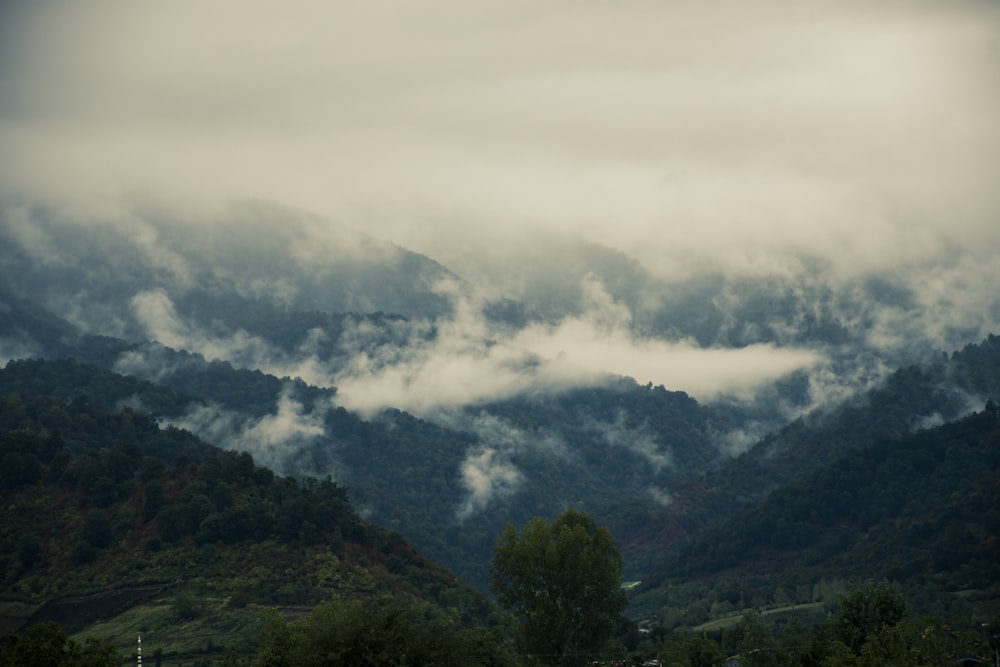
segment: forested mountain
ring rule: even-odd
[[[904,436],[920,429],[958,418],[1000,394],[1000,337],[992,335],[978,344],[970,344],[951,354],[935,354],[924,364],[898,369],[872,390],[856,395],[835,408],[829,407],[804,416],[756,443],[750,449],[696,480],[673,486],[670,505],[657,510],[625,502],[618,515],[608,519],[620,534],[635,535],[641,547],[632,555],[636,560],[656,558],[655,554],[748,506],[752,506],[768,498],[773,491],[841,458],[854,449],[867,447],[882,439]]]
[[[244,654],[256,644],[261,606],[311,606],[334,597],[370,599],[385,595],[410,598],[427,606],[427,613],[486,626],[490,612],[488,602],[448,571],[420,555],[400,534],[363,522],[351,506],[345,489],[330,480],[284,478],[256,465],[249,454],[220,450],[177,428],[161,429],[152,417],[129,408],[110,410],[103,402],[136,396],[167,409],[186,400],[170,391],[73,362],[21,362],[0,371],[0,485],[4,510],[0,527],[0,561],[4,633],[26,624],[55,619],[77,632],[102,619],[114,618],[115,629],[104,629],[121,641],[154,627],[156,643],[185,657],[234,649]]]
[[[256,301],[308,310],[316,309],[334,313],[387,311],[406,315],[435,316],[448,310],[448,301],[433,292],[437,282],[456,277],[433,260],[342,226],[329,238],[330,223],[300,211],[262,202],[239,201],[221,211],[206,214],[211,220],[179,216],[148,202],[137,205],[136,218],[125,220],[113,215],[88,217],[80,212],[39,204],[22,206],[6,200],[7,217],[0,231],[5,250],[0,257],[0,272],[8,289],[86,328],[131,339],[145,338],[144,324],[136,318],[134,298],[146,294],[169,294],[179,313],[210,327],[213,321],[229,323],[232,316]]]
[[[696,625],[724,612],[752,606],[775,606],[822,601],[832,582],[886,577],[901,586],[915,610],[971,618],[994,615],[1000,598],[1000,412],[990,400],[984,410],[954,422],[853,449],[829,464],[773,492],[764,501],[707,530],[667,558],[637,592],[633,604],[670,622]]]
[[[27,206],[0,231],[0,357],[11,361],[0,374],[4,418],[10,423],[10,489],[58,505],[80,531],[85,517],[65,503],[131,511],[136,549],[155,535],[166,551],[183,544],[230,564],[242,542],[272,543],[277,524],[295,525],[279,537],[318,548],[345,539],[368,520],[380,536],[363,538],[385,556],[407,542],[484,593],[490,555],[503,526],[577,507],[611,529],[625,557],[626,577],[646,581],[632,611],[667,626],[696,624],[718,615],[782,601],[815,602],[815,589],[843,589],[842,579],[876,573],[917,583],[930,597],[963,585],[990,591],[995,570],[973,578],[967,570],[994,553],[968,509],[995,493],[995,466],[965,492],[948,485],[974,456],[992,457],[993,440],[912,446],[924,453],[909,461],[924,488],[941,489],[897,516],[887,510],[899,496],[896,479],[866,478],[894,458],[883,448],[926,436],[1000,396],[1000,337],[967,344],[992,322],[992,304],[976,319],[917,330],[924,296],[893,276],[866,275],[836,282],[822,263],[798,257],[794,277],[703,275],[672,284],[615,249],[548,238],[526,260],[522,289],[506,292],[502,264],[488,267],[497,283],[487,290],[428,258],[331,224],[266,204],[243,204],[226,211],[203,236],[194,217],[180,222],[144,203],[131,219],[86,220],[63,210]],[[270,484],[294,486],[308,504],[351,507],[334,516],[283,515]],[[614,371],[619,358],[638,376],[646,362],[701,387],[700,395]],[[248,467],[246,451],[254,482],[228,477],[234,502],[211,500],[219,466]],[[15,529],[3,556],[14,565],[40,550]],[[145,484],[157,481],[164,490],[164,506],[145,518]],[[413,563],[390,562],[361,544],[357,553],[403,576]],[[713,381],[732,363],[751,378],[746,384]],[[65,590],[18,579],[19,595]],[[766,577],[776,567],[796,572],[782,587]],[[883,557],[899,541],[913,547],[898,562]],[[53,463],[86,471],[75,479],[51,472]],[[63,454],[32,454],[41,439]],[[121,446],[141,438],[142,456]],[[869,490],[844,494],[849,479]],[[267,558],[285,561],[280,543]],[[841,471],[828,492],[829,470]],[[272,499],[250,512],[256,497]],[[820,505],[803,488],[816,487]]]
[[[483,565],[502,526],[577,503],[610,524],[621,541],[633,576],[646,572],[667,548],[793,479],[876,437],[902,434],[923,424],[959,416],[976,398],[997,394],[997,340],[993,337],[947,357],[933,354],[925,364],[901,369],[870,391],[850,398],[839,408],[825,406],[770,435],[736,459],[727,459],[731,439],[767,407],[801,400],[809,385],[793,380],[766,402],[749,406],[722,401],[711,411],[684,394],[611,377],[601,386],[530,394],[497,401],[475,402],[426,420],[396,409],[366,417],[337,406],[337,389],[314,387],[299,377],[278,378],[266,371],[164,346],[90,334],[9,291],[3,298],[8,317],[0,324],[5,344],[33,355],[70,356],[140,376],[200,398],[183,411],[163,415],[223,446],[252,451],[257,459],[283,472],[332,476],[349,487],[358,507],[379,522],[403,533],[428,554],[484,588]],[[227,322],[213,341],[234,341],[224,333],[237,329],[245,339],[268,342],[263,355],[274,369],[296,372],[296,355],[307,340],[316,356],[333,366],[347,364],[360,348],[373,363],[388,363],[417,337],[432,342],[439,334],[432,328],[396,315],[335,314],[294,310],[267,300],[207,301],[189,311],[196,322]],[[254,342],[243,349],[261,351]]]
[[[215,3],[0,2],[0,491],[0,601],[11,618],[40,620],[49,600],[116,599],[149,596],[107,622],[124,638],[166,623],[176,631],[180,667],[488,664],[492,667],[617,663],[693,667],[920,667],[1000,661],[995,407],[1000,401],[1000,84],[998,2],[592,2],[404,2]],[[53,667],[97,667],[109,654],[90,628],[74,631],[80,610],[19,640],[0,642],[0,667],[43,653]],[[607,577],[580,555],[591,537],[601,542]],[[237,635],[248,649],[223,657],[212,633]],[[505,595],[499,552],[520,595]]]
[[[686,395],[623,380],[615,387],[573,391],[551,399],[515,400],[472,407],[445,426],[394,410],[369,420],[329,403],[330,393],[287,379],[283,380],[166,349],[158,351],[172,371],[159,379],[165,384],[213,398],[211,403],[129,376],[105,372],[75,361],[28,361],[12,363],[0,373],[0,388],[10,392],[59,396],[64,400],[85,400],[112,410],[116,405],[132,405],[159,415],[165,422],[204,430],[232,449],[248,449],[278,469],[303,474],[333,475],[349,489],[354,504],[375,522],[406,535],[426,554],[486,590],[485,570],[497,535],[508,521],[520,524],[532,516],[557,513],[569,503],[603,516],[624,497],[646,497],[654,507],[665,501],[668,485],[716,465],[721,455],[709,436],[725,426],[721,419]],[[283,428],[280,450],[268,439],[269,428]],[[275,415],[271,407],[283,401],[298,407]]]

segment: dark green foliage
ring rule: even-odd
[[[471,425],[468,431],[458,431],[391,409],[368,421],[339,408],[326,413],[326,426],[356,503],[374,509],[373,519],[403,533],[430,557],[442,562],[484,591],[488,588],[486,572],[496,536],[509,521],[519,525],[536,514],[554,515],[563,509],[567,498],[580,499],[586,511],[624,531],[642,531],[654,502],[644,497],[639,511],[629,515],[620,507],[624,499],[644,495],[648,483],[667,487],[675,480],[700,473],[717,462],[720,455],[707,433],[710,428],[724,428],[717,415],[684,393],[622,380],[605,387],[572,390],[552,397],[517,398],[468,408],[462,423]],[[512,448],[509,464],[525,476],[516,494],[498,494],[487,507],[463,512],[469,494],[462,484],[462,471],[469,458],[495,445],[493,437],[515,439],[522,444]],[[636,568],[658,555],[634,544],[631,561]],[[476,432],[471,424],[487,425]]]
[[[13,452],[34,454],[46,468],[45,473],[52,482],[67,474],[86,492],[97,490],[103,501],[112,500],[124,491],[120,485],[141,472],[147,480],[164,465],[173,465],[179,455],[197,463],[214,456],[218,449],[174,428],[161,429],[154,414],[178,414],[194,400],[159,386],[109,372],[70,359],[57,361],[32,360],[11,362],[0,370],[0,433],[3,456]],[[116,404],[137,398],[150,412],[140,412],[130,408],[114,409]],[[92,456],[89,460],[78,459],[73,466],[68,466],[68,452]],[[28,452],[15,441],[26,437]],[[34,432],[42,442],[35,442],[35,436],[27,436],[24,432]],[[97,485],[101,477],[108,480]]]
[[[906,604],[900,593],[886,581],[877,582],[869,580],[843,597],[838,603],[837,614],[833,627],[835,638],[848,646],[856,654],[860,654],[862,647],[870,637],[876,636],[886,628],[894,626],[903,620],[906,615]]]
[[[427,614],[432,611],[399,600],[381,599],[376,601],[339,600],[317,606],[309,616],[297,622],[289,624],[274,618],[264,634],[265,645],[252,664],[257,667],[337,667],[345,664],[354,667],[378,667],[389,665],[426,666],[507,665],[497,638],[481,631],[459,630],[442,618]]]
[[[23,453],[15,451],[6,452],[0,462],[0,484],[4,488],[12,488],[23,485],[31,485],[37,482],[41,475],[41,465],[36,455],[29,453]],[[5,442],[2,446],[6,449],[9,445]]]
[[[671,632],[656,627],[632,654],[636,660],[657,659],[664,665],[696,665],[700,667],[721,667],[730,656],[742,667],[931,667],[957,664],[960,657],[992,655],[988,638],[977,624],[961,620],[947,621],[932,617],[911,618],[901,609],[899,595],[884,583],[867,582],[843,595],[843,607],[833,610],[825,621],[811,626],[774,622],[773,618],[750,611],[733,625],[713,630]]]
[[[81,539],[88,544],[96,549],[102,549],[109,546],[113,539],[113,529],[110,516],[103,509],[94,509],[87,513],[81,534]]]
[[[799,481],[775,491],[764,503],[740,513],[680,548],[662,564],[665,581],[676,581],[681,577],[716,577],[714,585],[718,591],[738,582],[748,602],[752,596],[771,601],[778,586],[808,591],[795,601],[810,602],[809,592],[819,578],[846,579],[880,574],[929,593],[920,603],[925,611],[946,609],[941,605],[960,602],[943,591],[977,589],[998,596],[1000,545],[995,538],[1000,527],[1000,433],[995,415],[986,411],[902,438],[882,440],[867,448],[854,450],[832,464]],[[645,602],[667,593],[664,587],[659,594],[641,592],[638,597]],[[652,579],[644,586],[653,590],[662,580]],[[779,581],[769,574],[777,570],[783,573]],[[712,598],[723,599],[720,593],[711,593]]]
[[[924,424],[958,419],[968,411],[968,396],[1000,396],[1000,336],[991,335],[976,345],[971,344],[949,356],[937,354],[922,364],[901,368],[889,375],[883,383],[839,406],[828,406],[788,425],[763,439],[742,455],[697,481],[672,485],[673,504],[659,513],[660,534],[643,536],[665,547],[764,499],[774,490],[803,478],[857,449],[864,449],[880,441],[898,438],[917,431]],[[771,532],[775,548],[794,547],[799,542],[817,537],[795,531],[797,527],[806,530],[805,526],[781,525]],[[912,461],[919,471],[931,462],[925,459]],[[616,523],[611,523],[617,534],[632,535],[632,530],[622,532]],[[887,490],[880,505],[887,506],[891,491]]]
[[[40,559],[43,554],[43,549],[42,544],[38,536],[30,533],[25,533],[20,538],[17,544],[17,560],[25,569],[29,569]]]
[[[75,543],[70,553],[70,562],[76,566],[86,565],[94,561],[97,555],[97,549],[86,541],[81,539]]]
[[[870,447],[851,452],[837,462],[773,493],[767,501],[689,546],[671,566],[691,574],[729,567],[751,555],[793,549],[810,563],[844,557],[844,551],[865,537],[869,547],[873,541],[894,543],[891,561],[904,574],[906,567],[952,571],[961,563],[1000,554],[989,551],[990,526],[1000,521],[997,508],[985,501],[1000,469],[1000,431],[987,413],[980,413],[957,422],[895,440],[883,440]],[[980,505],[963,510],[964,495],[980,499]],[[935,558],[939,546],[953,556],[954,563]],[[956,526],[973,531],[964,536],[951,534]],[[923,559],[915,566],[908,565],[907,558]],[[712,555],[705,550],[710,543],[714,545]],[[871,567],[877,563],[870,558],[864,559]]]
[[[695,667],[716,667],[722,663],[724,655],[717,643],[704,637],[690,636],[661,652],[667,659],[669,664],[679,663]]]
[[[163,484],[157,479],[151,479],[143,486],[143,520],[147,522],[153,520],[157,515],[163,506],[165,501]]]
[[[48,396],[47,411],[36,410],[31,417],[66,431],[75,423],[64,414],[64,403],[75,399],[84,401],[81,405],[101,405],[107,409],[124,402],[138,401],[152,414],[171,416],[179,415],[196,400],[192,396],[178,393],[162,386],[102,370],[96,366],[71,359],[55,360],[33,359],[8,362],[0,376],[0,395],[16,393],[25,398],[36,396]],[[144,424],[137,424],[139,434]]]
[[[469,418],[484,416],[520,432],[522,437],[542,443],[557,432],[568,457],[553,456],[545,447],[520,447],[509,463],[530,474],[530,492],[501,497],[486,511],[460,515],[467,493],[461,482],[462,467],[469,454],[492,444],[484,437],[443,427],[398,411],[389,411],[368,422],[340,408],[328,410],[324,420],[328,436],[300,449],[292,448],[287,464],[313,471],[335,470],[351,488],[355,501],[371,510],[373,520],[402,532],[430,557],[446,563],[463,578],[487,589],[486,571],[495,538],[508,520],[520,523],[538,512],[558,513],[566,499],[586,489],[587,509],[624,532],[644,530],[651,501],[643,501],[634,513],[621,507],[623,499],[645,490],[634,487],[636,480],[651,477],[650,456],[672,463],[659,466],[656,483],[663,487],[712,465],[719,455],[707,434],[707,427],[724,429],[717,417],[683,393],[622,381],[611,387],[575,390],[547,400],[514,399],[470,409]],[[306,411],[326,408],[332,392],[202,359],[195,355],[153,346],[141,349],[175,370],[161,380],[186,391],[213,397],[213,401],[252,416],[268,415],[287,386]],[[164,439],[174,431],[149,432],[136,412],[133,427],[145,453],[131,469],[146,482],[154,472],[149,459],[171,465],[179,453],[198,463],[215,456],[198,450],[178,452],[181,436],[172,448],[154,446],[154,438]],[[90,412],[63,428],[75,449],[88,448],[105,439],[108,409],[99,400],[109,392],[78,392],[95,398],[78,406]],[[121,497],[122,489],[98,478],[115,480],[121,467],[107,453],[101,467],[84,465],[82,485],[92,493],[95,503],[105,506]],[[273,517],[274,529],[286,538],[312,542],[320,537],[290,504]],[[73,373],[64,373],[54,361],[50,372],[80,386],[114,384],[91,366],[89,377],[73,365]],[[184,506],[184,533],[196,533],[210,513],[205,505]],[[630,557],[638,568],[658,552],[642,548],[640,541],[630,541]],[[242,530],[223,538],[213,518],[200,538],[205,541],[240,539]],[[218,486],[209,477],[204,492],[219,513],[223,510],[211,495]],[[166,541],[176,536],[174,516],[163,520]],[[17,376],[27,384],[28,368],[14,367]],[[396,320],[387,317],[381,321],[387,336]],[[645,455],[627,445],[644,441]]]
[[[33,626],[22,635],[12,635],[5,644],[0,645],[0,667],[116,667],[122,664],[122,659],[113,644],[91,638],[81,643],[69,637],[63,628],[56,623],[49,622]]]
[[[171,610],[178,620],[185,621],[193,620],[204,612],[199,602],[188,592],[182,591],[174,596]]]
[[[596,656],[617,627],[627,602],[621,590],[622,559],[607,528],[599,528],[587,514],[570,508],[551,523],[536,517],[525,524],[519,532],[510,523],[498,539],[490,573],[492,588],[500,605],[511,612],[517,624],[517,641],[522,651],[547,664],[561,665],[576,664]]]
[[[468,623],[488,617],[489,604],[441,567],[424,559],[400,536],[364,523],[351,508],[345,489],[328,478],[297,480],[258,467],[248,453],[223,451],[200,442],[189,433],[175,429],[162,431],[140,412],[108,412],[86,399],[65,402],[41,395],[20,400],[19,396],[0,397],[17,414],[17,430],[0,428],[0,454],[33,455],[41,467],[35,482],[2,489],[0,523],[0,595],[41,605],[62,622],[71,622],[75,629],[142,599],[141,593],[121,598],[123,590],[174,583],[177,587],[167,624],[210,624],[235,609],[252,620],[257,605],[311,605],[335,595],[369,595],[390,591],[404,599],[424,599]],[[128,599],[109,606],[88,601],[86,615],[78,606],[60,607],[60,598],[68,597]],[[58,404],[66,436],[54,436],[41,415]],[[75,425],[86,424],[88,444],[75,455],[69,446],[81,432]],[[187,452],[201,452],[204,460],[170,468],[164,461],[187,458]],[[220,612],[220,599],[238,593],[242,603]],[[242,638],[250,642],[253,623],[243,620]],[[0,620],[15,628],[24,618],[3,616]],[[147,456],[147,443],[155,447],[160,457]],[[197,586],[181,584],[195,576]]]

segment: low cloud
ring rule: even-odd
[[[673,460],[671,452],[658,441],[653,433],[643,427],[631,427],[626,424],[626,416],[624,411],[620,411],[613,422],[602,422],[591,419],[586,419],[585,424],[588,429],[599,434],[608,446],[624,449],[642,458],[652,470],[655,475],[673,466]]]
[[[290,389],[286,388],[278,399],[273,413],[258,418],[254,418],[210,404],[197,406],[180,418],[168,420],[167,424],[188,430],[206,441],[226,449],[249,452],[259,464],[287,474],[315,474],[316,470],[311,470],[296,458],[298,453],[309,450],[312,457],[310,445],[326,434],[321,412],[306,414],[302,405],[292,398]]]
[[[647,489],[647,496],[653,500],[658,505],[662,507],[668,506],[673,501],[672,497],[667,490],[657,486],[652,486]]]
[[[41,350],[39,346],[33,341],[24,337],[0,337],[0,365],[4,365],[8,362],[13,360],[33,358],[40,355]]]
[[[226,361],[240,368],[257,369],[277,377],[299,378],[314,386],[327,387],[332,385],[328,365],[314,353],[320,339],[327,335],[320,329],[310,330],[298,349],[290,353],[281,352],[261,337],[252,335],[242,330],[219,332],[209,331],[186,320],[179,315],[171,298],[164,290],[151,290],[137,293],[131,300],[132,313],[145,332],[149,339],[175,349],[202,355],[208,361],[219,360]],[[126,354],[118,361],[118,368],[123,372],[142,371],[145,377],[158,378],[170,373],[169,369],[162,366],[163,359],[146,357],[150,353],[144,349]]]
[[[475,434],[480,445],[469,450],[459,468],[459,479],[467,494],[456,511],[456,518],[461,522],[477,513],[485,511],[493,504],[516,493],[525,477],[512,460],[538,454],[562,458],[567,456],[565,445],[557,434],[525,431],[494,415],[484,412],[471,417],[462,413],[454,413],[444,416],[448,424],[456,429],[467,430]]]
[[[484,302],[459,290],[454,283],[443,283],[438,290],[453,300],[452,316],[430,323],[388,323],[396,332],[374,331],[371,322],[357,320],[340,335],[338,359],[323,359],[315,353],[318,341],[326,335],[321,329],[311,330],[295,351],[279,352],[265,340],[242,331],[213,333],[182,319],[165,290],[142,291],[132,299],[132,313],[151,339],[176,349],[202,354],[207,360],[225,360],[239,367],[254,368],[279,377],[298,377],[315,386],[337,388],[337,404],[370,415],[390,406],[424,416],[441,410],[507,398],[525,392],[556,392],[578,386],[598,386],[622,375],[689,393],[700,399],[751,393],[756,388],[802,368],[812,368],[824,360],[818,352],[760,344],[737,349],[705,349],[687,341],[674,342],[634,336],[628,309],[611,298],[596,279],[587,279],[584,286],[586,302],[583,314],[551,324],[536,323],[519,330],[495,330],[483,315]],[[138,353],[119,362],[126,372],[146,365],[144,376],[157,377],[156,360],[143,362]]]
[[[460,474],[461,483],[468,493],[460,508],[456,511],[456,518],[462,522],[474,514],[482,511],[491,503],[498,499],[512,495],[523,482],[523,474],[494,449],[485,448],[468,455],[461,465]]]
[[[1000,89],[995,45],[1000,26],[997,4],[970,0],[807,3],[779,0],[711,6],[686,2],[546,3],[517,0],[491,5],[434,0],[419,7],[397,0],[352,5],[313,2],[245,7],[227,0],[210,6],[189,0],[151,5],[99,0],[84,6],[8,2],[0,12],[0,195],[15,201],[53,201],[86,223],[98,247],[120,237],[158,276],[133,303],[145,330],[167,343],[324,386],[338,385],[343,404],[369,413],[390,405],[418,411],[597,382],[619,373],[705,398],[743,395],[796,369],[813,369],[818,376],[861,372],[824,364],[838,351],[811,345],[807,317],[733,317],[744,294],[739,289],[716,294],[719,332],[694,314],[681,325],[670,319],[671,288],[717,274],[730,286],[761,277],[826,284],[836,295],[826,313],[856,341],[894,354],[915,344],[951,349],[986,336],[1000,319],[993,278],[1000,272],[1000,124]],[[475,303],[436,324],[415,320],[407,344],[363,345],[336,367],[306,350],[280,355],[241,331],[204,333],[178,320],[165,301],[192,285],[226,282],[246,296],[302,305],[302,281],[281,268],[299,262],[316,276],[338,262],[382,262],[395,252],[372,236],[424,253],[454,270],[469,284],[495,287],[550,318],[516,332],[489,332]],[[633,301],[609,285],[610,304],[593,293],[586,309],[543,307],[560,297],[511,266],[543,264],[542,276],[564,275],[559,252],[539,251],[539,239],[574,237],[623,252],[650,277]],[[2,221],[17,245],[32,248],[38,264],[71,259],[54,228],[40,226],[30,206],[13,206]],[[51,305],[87,330],[130,337],[115,307],[96,306],[81,293]],[[887,276],[911,292],[911,300],[858,307],[872,296],[856,287],[872,275]],[[364,311],[384,302],[363,291],[306,307]],[[225,201],[255,197],[317,212],[312,216],[257,202],[226,211]],[[192,277],[193,258],[209,261],[216,273]],[[836,382],[820,379],[813,395],[834,394]]]
[[[421,414],[440,409],[505,398],[527,391],[555,391],[578,386],[598,386],[615,377],[628,376],[643,384],[650,382],[707,399],[723,393],[741,394],[803,368],[809,368],[823,361],[822,355],[806,349],[787,349],[769,345],[756,345],[738,349],[706,349],[689,342],[672,342],[633,335],[629,310],[609,296],[600,283],[589,278],[583,286],[587,301],[583,314],[552,324],[533,324],[511,334],[490,330],[479,303],[453,291],[454,317],[435,323],[435,335],[429,340],[416,342],[404,350],[393,349],[390,362],[362,353],[334,377],[339,404],[368,414],[390,406]]]

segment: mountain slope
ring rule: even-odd
[[[80,387],[81,397],[69,402],[55,396],[3,393],[0,405],[0,499],[4,508],[0,525],[0,563],[5,631],[24,623],[55,619],[77,630],[101,619],[127,614],[156,617],[157,642],[183,645],[184,625],[198,621],[200,633],[229,624],[227,644],[241,651],[254,644],[261,606],[311,605],[331,597],[395,595],[420,599],[445,613],[482,623],[490,611],[485,601],[445,569],[423,557],[399,535],[361,521],[348,504],[346,491],[332,482],[283,478],[255,465],[250,455],[219,451],[176,429],[159,430],[146,415],[132,411],[112,412],[85,396],[89,388],[115,379],[92,368],[89,385]],[[65,370],[65,383],[83,374],[77,364],[29,362],[51,377]]]
[[[656,575],[646,580],[634,599],[636,606],[648,611],[681,605],[689,594],[722,601],[735,588],[746,605],[754,598],[763,603],[780,599],[802,602],[814,601],[818,582],[884,576],[902,585],[921,612],[968,613],[971,609],[988,610],[1000,602],[1000,410],[991,400],[983,410],[958,421],[850,451],[833,463],[773,492],[765,501],[708,530],[680,548],[662,563]]]
[[[164,323],[141,299],[142,295],[169,298],[182,317],[193,317],[207,327],[214,319],[258,302],[268,305],[331,312],[389,312],[432,317],[448,311],[448,301],[435,292],[440,281],[455,281],[456,277],[431,259],[303,212],[262,202],[240,201],[212,213],[176,213],[150,202],[134,202],[129,210],[96,215],[49,206],[2,201],[6,224],[0,226],[0,274],[8,290],[63,316],[90,332],[143,340],[148,330]]]
[[[619,532],[634,535],[648,553],[670,548],[706,527],[725,519],[741,509],[763,501],[773,491],[833,462],[853,449],[868,447],[882,438],[901,437],[923,427],[959,418],[977,404],[981,406],[991,396],[1000,396],[1000,337],[991,335],[977,344],[970,344],[950,355],[936,355],[924,364],[900,369],[890,375],[884,383],[837,406],[815,412],[762,439],[747,451],[697,480],[673,487],[671,504],[661,509],[623,506],[620,519],[612,520],[611,527]],[[629,516],[641,515],[641,522]]]

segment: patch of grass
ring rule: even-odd
[[[806,603],[796,604],[773,608],[760,611],[761,616],[770,616],[785,613],[812,613],[821,612],[824,608],[824,602],[812,602]],[[744,611],[738,614],[719,619],[712,620],[692,628],[692,632],[704,632],[724,629],[738,624],[743,618]]]
[[[259,634],[265,623],[262,617],[265,608],[251,605],[237,609],[227,605],[227,599],[199,597],[187,591],[179,591],[174,597],[158,599],[129,609],[121,614],[90,626],[73,636],[78,639],[94,637],[110,641],[116,645],[123,656],[135,658],[137,650],[137,639],[141,634],[144,661],[152,665],[157,650],[172,665],[192,664],[208,658],[217,658],[228,652],[245,655],[256,651]],[[179,615],[175,604],[177,595],[185,596],[194,605],[194,613]]]

